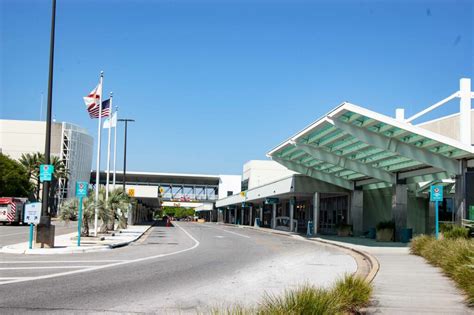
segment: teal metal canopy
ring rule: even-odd
[[[354,189],[355,186],[384,183],[389,185],[395,183],[399,173],[417,170],[427,170],[426,174],[431,173],[442,173],[446,178],[459,174],[460,170],[459,159],[474,157],[474,151],[472,146],[463,144],[458,141],[429,131],[405,122],[366,109],[349,103],[344,103],[271,151],[267,155],[279,163],[292,170],[348,189]]]

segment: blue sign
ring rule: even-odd
[[[443,186],[439,185],[432,185],[430,188],[430,201],[435,202],[437,201],[442,202],[443,200]]]
[[[40,167],[40,182],[49,181],[53,180],[52,179],[52,176],[54,172],[54,166],[49,164],[41,164]]]
[[[76,182],[76,197],[87,197],[88,187],[88,183],[86,182]]]

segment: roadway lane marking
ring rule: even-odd
[[[231,231],[227,231],[229,230],[222,229],[215,227],[207,225],[204,226],[215,229],[221,231],[233,234],[239,236],[246,238],[252,238],[248,236],[246,235],[241,234]]]
[[[12,236],[17,235],[23,235],[21,234],[26,235],[28,235],[29,232],[27,231],[18,233],[6,234],[1,234],[0,237]]]
[[[69,269],[86,268],[95,267],[93,266],[81,266],[74,265],[70,266],[42,266],[22,267],[1,267],[0,270],[27,270],[46,269]]]
[[[27,279],[17,279],[8,281],[0,282],[0,286],[3,285],[14,283],[54,278],[64,276],[98,270],[113,267],[139,262],[170,256],[193,250],[199,246],[200,242],[197,240],[188,232],[178,224],[174,222],[174,225],[181,229],[185,234],[193,240],[195,244],[191,247],[181,250],[169,253],[156,255],[130,260],[122,261],[106,265],[94,266],[89,268],[85,268],[76,270],[46,275],[40,276]]]
[[[60,260],[56,261],[47,260],[43,261],[0,261],[0,264],[16,264],[45,263],[100,263],[113,262],[117,262],[128,261],[126,260]]]

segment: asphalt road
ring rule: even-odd
[[[29,225],[17,225],[19,226],[11,225],[0,225],[0,247],[4,246],[18,243],[27,242],[29,237]],[[61,222],[54,221],[52,222],[55,226],[55,231],[56,235],[60,235],[70,233],[77,231],[77,222],[71,222],[68,224]]]
[[[214,307],[223,307],[235,304],[254,305],[265,293],[278,294],[289,288],[308,283],[323,286],[329,285],[339,276],[356,270],[356,264],[352,257],[334,248],[285,236],[270,234],[243,228],[211,224],[204,224],[179,222],[176,227],[154,227],[138,241],[129,246],[104,252],[69,255],[40,256],[0,254],[0,314],[35,313],[133,313],[188,313],[205,312]]]

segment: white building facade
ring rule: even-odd
[[[89,182],[92,164],[93,148],[94,139],[85,129],[73,124],[65,122],[53,122],[51,128],[51,155],[59,157],[64,162],[69,175],[67,179],[60,180],[59,184],[58,197],[59,201],[65,198],[75,196],[75,185],[77,181],[85,181]],[[46,135],[46,123],[42,121],[10,120],[0,120],[0,152],[16,160],[20,159],[22,154],[33,153],[39,152],[43,154]]]

